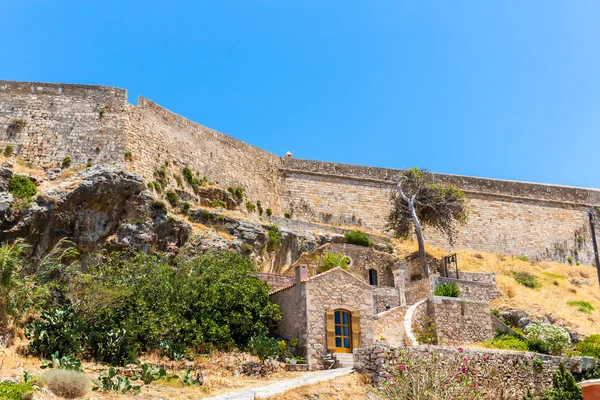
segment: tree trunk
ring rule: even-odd
[[[415,233],[417,237],[419,256],[421,267],[425,276],[425,277],[429,277],[430,273],[426,256],[424,241],[423,230],[419,220],[416,213],[414,206],[413,199],[408,199],[407,203],[412,217],[415,229]]]

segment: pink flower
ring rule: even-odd
[[[463,366],[461,369],[462,373],[465,373],[467,369],[467,368]]]
[[[400,368],[400,370],[404,371],[408,368],[404,365],[401,365]]]
[[[459,350],[457,351],[461,353],[464,352],[464,349],[460,347],[456,350]]]
[[[463,359],[463,362],[468,362],[468,360],[465,356]]]

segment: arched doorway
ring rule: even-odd
[[[336,352],[348,353],[352,353],[352,317],[350,312],[342,309],[334,310],[335,344],[335,348]]]

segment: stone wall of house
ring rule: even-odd
[[[525,352],[494,350],[470,348],[457,350],[455,347],[421,346],[405,348],[378,346],[354,350],[355,369],[368,375],[376,382],[382,382],[395,374],[399,367],[409,357],[414,360],[425,360],[429,358],[435,353],[441,360],[431,367],[441,366],[447,369],[449,365],[458,366],[457,371],[465,365],[469,374],[474,377],[474,382],[485,391],[484,398],[495,399],[503,398],[508,399],[523,399],[529,388],[536,397],[552,387],[552,374],[558,367],[561,361],[573,372],[577,373],[594,368],[596,364],[595,360],[587,357],[557,357]],[[535,360],[541,360],[541,368],[534,367]]]
[[[431,296],[428,301],[428,314],[435,322],[435,327],[438,345],[462,345],[481,342],[492,339],[494,334],[490,315],[489,302],[437,296]]]
[[[470,217],[467,225],[459,229],[454,248],[466,248],[505,254],[524,255],[532,259],[543,259],[564,262],[568,256],[583,263],[592,263],[593,253],[587,211],[600,203],[600,190],[550,185],[436,174],[438,181],[458,185],[467,195]],[[292,210],[295,218],[382,231],[390,207],[389,192],[393,187],[392,179],[400,171],[388,169],[296,159],[283,159],[280,187],[282,208]],[[439,247],[451,249],[445,238],[436,231],[425,230],[428,242]]]
[[[260,200],[263,208],[272,208],[274,213],[279,213],[278,178],[280,163],[279,157],[221,133],[198,124],[171,112],[147,99],[140,96],[137,107],[128,107],[128,121],[125,131],[127,146],[132,153],[133,161],[130,165],[131,169],[141,174],[145,179],[152,180],[154,171],[166,164],[170,175],[174,173],[179,174],[185,166],[191,169],[201,178],[205,175],[208,180],[224,187],[240,185],[244,188],[246,199],[253,202]]]
[[[94,164],[102,163],[123,164],[126,149],[123,128],[127,118],[123,112],[127,107],[127,90],[103,86],[4,81],[0,81],[0,147],[13,146],[16,156],[36,164],[53,168],[59,166],[65,157],[70,157],[73,165],[84,165],[90,162]]]
[[[405,283],[403,289],[407,305],[411,305],[417,302],[430,296],[431,292],[431,283],[429,279],[421,279],[413,282]]]
[[[375,310],[375,313],[380,313],[390,309],[396,307],[403,305],[401,299],[398,288],[392,287],[372,287],[372,291]]]
[[[282,318],[278,325],[278,327],[274,334],[279,335],[289,340],[298,338],[298,348],[301,354],[306,354],[308,340],[307,333],[307,305],[306,284],[298,284],[270,295],[271,301],[279,306],[282,314]]]
[[[440,284],[448,284],[455,283],[458,287],[461,293],[460,297],[465,299],[483,301],[489,302],[498,297],[498,290],[495,283],[487,283],[472,281],[460,280],[449,278],[445,278],[437,276],[433,276],[431,279],[433,280],[433,285],[434,291]]]
[[[360,311],[361,340],[364,347],[374,344],[374,326],[373,322],[374,312],[373,298],[371,294],[371,287],[362,281],[340,269],[336,268],[306,281],[307,305],[308,328],[307,333],[307,358],[311,369],[321,368],[321,355],[331,351],[327,349],[326,334],[326,309],[344,309],[350,311]]]
[[[386,311],[379,313],[375,316],[375,326],[374,330],[375,338],[377,341],[385,343],[392,346],[403,346],[405,342],[403,324],[404,319],[407,309],[406,305],[401,307],[396,307]]]

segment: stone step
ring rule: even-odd
[[[354,361],[354,355],[350,353],[336,353],[335,356],[337,363],[338,368],[353,367]]]

